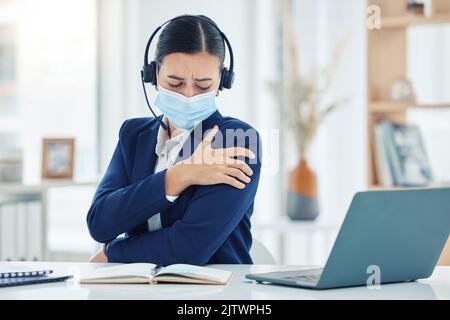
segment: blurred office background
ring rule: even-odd
[[[289,172],[296,166],[299,159],[292,133],[286,129],[286,121],[267,83],[282,78],[283,24],[278,0],[183,1],[117,0],[0,0],[0,166],[7,167],[0,183],[0,259],[39,259],[85,261],[98,247],[88,235],[85,219],[96,186],[108,163],[117,140],[120,125],[127,118],[150,115],[144,100],[139,76],[145,44],[155,28],[165,21],[179,14],[205,14],[217,22],[232,43],[236,62],[236,81],[232,90],[223,92],[218,99],[220,112],[247,121],[261,132],[264,145],[264,163],[253,218],[254,236],[266,245],[280,264],[323,264],[355,192],[371,188],[371,171],[368,167],[370,88],[368,73],[370,59],[367,2],[359,0],[292,0],[291,5],[301,73],[306,76],[314,70],[332,63],[334,47],[342,40],[342,53],[335,78],[327,94],[328,99],[345,98],[345,102],[323,121],[311,148],[309,164],[317,175],[320,215],[315,221],[291,221],[286,214],[286,196]],[[450,182],[450,108],[445,108],[450,102],[450,21],[447,13],[441,13],[440,23],[411,23],[392,14],[391,24],[406,32],[405,57],[392,64],[405,64],[406,75],[414,87],[417,105],[432,106],[425,108],[408,108],[407,122],[418,125],[424,139],[435,184]],[[42,181],[43,138],[73,138],[75,143],[74,179]],[[406,16],[406,9],[397,14]]]

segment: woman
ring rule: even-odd
[[[223,87],[223,68],[226,38],[209,18],[202,16],[186,16],[173,18],[163,30],[158,40],[155,59],[155,81],[145,81],[155,83],[158,93],[155,103],[163,113],[164,117],[130,119],[124,122],[119,133],[119,141],[107,170],[96,192],[87,216],[87,223],[91,236],[97,241],[105,244],[102,250],[91,258],[91,262],[149,262],[164,265],[183,263],[202,265],[216,263],[253,263],[249,254],[252,241],[250,229],[250,219],[260,174],[260,141],[257,132],[247,124],[237,119],[222,116],[216,108],[215,98]],[[230,81],[226,87],[231,87]]]

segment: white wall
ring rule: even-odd
[[[336,43],[340,38],[345,40],[345,48],[334,83],[330,91],[328,99],[345,98],[349,100],[326,119],[320,129],[312,150],[311,161],[311,166],[317,170],[319,185],[319,193],[322,218],[327,221],[340,220],[345,214],[352,197],[355,192],[366,188],[366,65],[365,5],[363,1],[353,0],[334,1],[330,0],[304,0],[295,2],[296,21],[299,43],[300,69],[303,74],[307,74],[311,68],[315,68],[329,64]],[[285,154],[288,168],[296,164],[297,158]]]
[[[407,36],[408,49],[407,72],[415,88],[418,104],[450,104],[450,59],[450,27],[447,23],[440,25],[434,25],[416,26],[409,29]],[[447,144],[450,139],[450,113],[449,109],[439,110],[424,110],[416,109],[408,113],[408,119],[410,123],[418,125],[421,129],[434,177],[437,183],[450,183],[450,149]]]
[[[17,2],[18,48],[17,55],[18,63],[17,78],[20,118],[19,128],[24,149],[24,182],[35,182],[40,180],[41,164],[41,142],[43,137],[74,137],[76,141],[76,153],[75,176],[96,176],[96,49],[95,2],[90,0],[68,0],[64,1],[52,0],[21,0]]]
[[[20,119],[18,126],[24,150],[24,182],[33,183],[40,181],[41,165],[41,145],[43,137],[74,137],[76,142],[75,151],[75,179],[94,179],[97,174],[97,147],[96,130],[97,114],[96,97],[97,93],[96,78],[96,8],[95,1],[89,0],[17,0],[17,9],[18,77],[17,81],[18,89]],[[92,251],[92,242],[87,229],[85,219],[94,190],[83,188],[65,188],[53,191],[49,197],[49,250],[88,252]]]
[[[300,72],[306,76],[311,69],[323,67],[329,63],[337,40],[344,38],[345,47],[335,80],[327,99],[346,98],[348,101],[326,119],[319,130],[310,154],[310,165],[316,172],[318,177],[320,214],[319,224],[339,224],[345,216],[351,200],[355,192],[366,189],[366,35],[365,24],[366,14],[364,1],[354,0],[335,1],[331,0],[304,0],[294,2],[295,22],[299,46]],[[295,264],[324,265],[337,231],[329,233],[312,232],[312,236],[306,233],[296,234],[291,232],[287,244],[284,263]],[[285,174],[297,164],[298,158],[292,141],[288,140],[283,155]]]

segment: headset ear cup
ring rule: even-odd
[[[220,77],[219,88],[218,87],[219,91],[222,91],[224,87],[224,72],[226,68],[223,68],[220,73]]]
[[[150,82],[149,79],[149,65],[145,64],[144,65],[141,72],[142,72],[142,76],[143,80],[144,83],[148,83]]]
[[[153,60],[150,64],[145,64],[143,67],[142,74],[143,72],[143,79],[145,83],[150,83],[154,85],[156,85],[156,64]]]
[[[234,81],[235,75],[233,71],[231,71],[227,70],[227,79],[225,88],[230,89],[232,88]]]
[[[150,65],[149,66],[149,83],[150,83],[155,86],[157,85],[157,76],[156,72],[157,68],[156,63],[155,61],[151,61]]]
[[[221,77],[219,86],[219,90],[221,91],[225,88],[226,89],[231,89],[232,86],[234,81],[234,72],[230,71],[226,68],[223,68],[221,72]]]

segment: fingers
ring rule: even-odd
[[[222,178],[223,183],[227,184],[234,187],[238,189],[243,189],[245,188],[245,184],[234,178],[228,175],[224,174]]]
[[[230,159],[226,162],[226,164],[227,166],[238,169],[245,173],[247,176],[251,176],[253,175],[253,171],[249,165],[243,161],[242,160]]]
[[[230,167],[226,167],[225,169],[225,173],[228,175],[238,179],[243,182],[245,183],[249,183],[251,180],[249,177],[240,170],[235,168]]]
[[[236,161],[227,165],[221,166],[224,173],[222,177],[222,182],[239,189],[244,189],[246,184],[251,182],[250,177],[246,175],[247,174],[243,172],[248,172],[249,175],[253,174],[252,170],[248,166],[245,162],[241,161]]]
[[[229,147],[224,149],[226,157],[234,157],[241,156],[253,159],[255,158],[255,154],[249,149],[244,148],[240,147]]]
[[[204,143],[206,144],[210,144],[215,136],[219,129],[217,125],[215,125],[205,136],[203,140]]]

